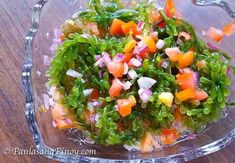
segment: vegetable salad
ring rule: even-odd
[[[56,39],[60,42],[53,46],[55,55],[48,72],[50,89],[54,104],[51,108],[54,126],[60,129],[78,128],[84,131],[88,138],[99,144],[111,145],[115,144],[136,145],[142,152],[150,152],[155,148],[159,148],[176,143],[186,133],[200,132],[209,124],[217,121],[225,108],[231,82],[228,75],[229,65],[229,56],[219,50],[210,48],[201,40],[197,36],[192,26],[187,22],[181,19],[180,13],[176,10],[172,1],[168,0],[163,9],[156,9],[152,3],[140,2],[135,9],[127,9],[118,1],[99,2],[101,0],[89,0],[89,10],[81,12],[71,19],[65,21],[62,27],[62,34]]]

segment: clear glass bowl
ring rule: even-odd
[[[43,94],[47,93],[45,85],[47,78],[45,74],[48,69],[43,63],[44,55],[52,56],[50,49],[52,43],[53,33],[54,29],[60,27],[64,20],[71,17],[75,12],[86,9],[86,1],[84,0],[39,0],[37,4],[33,7],[32,26],[29,33],[26,38],[25,51],[25,61],[22,76],[26,100],[25,113],[27,121],[38,151],[45,156],[52,159],[64,162],[68,162],[89,161],[100,162],[122,161],[126,162],[139,161],[147,162],[164,161],[171,161],[175,162],[192,160],[201,156],[206,155],[219,150],[229,144],[235,137],[235,110],[228,108],[229,115],[212,125],[203,133],[197,136],[196,139],[184,141],[161,151],[155,151],[151,153],[145,154],[138,152],[129,152],[121,146],[110,146],[90,145],[82,143],[82,136],[80,142],[78,136],[74,130],[66,133],[53,127],[52,124],[52,119],[49,111],[45,113],[40,111],[40,107],[43,103]],[[206,29],[210,26],[214,26],[220,28],[225,24],[232,20],[223,10],[215,7],[202,7],[194,6],[189,0],[185,1],[175,0],[178,10],[183,14],[184,18],[194,25],[199,37],[203,38],[206,41],[202,36],[201,31]],[[219,48],[234,56],[234,47],[230,44],[235,42],[235,36],[224,39],[220,45],[219,43]],[[233,99],[235,99],[235,87],[233,83],[231,90]],[[214,18],[218,15],[218,19]],[[68,148],[70,151],[66,151]]]

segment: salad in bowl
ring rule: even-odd
[[[174,4],[171,0],[167,0],[166,5],[160,9],[153,3],[139,2],[136,8],[127,8],[118,1],[112,1],[102,2],[98,0],[90,0],[88,10],[75,13],[71,19],[65,20],[53,41],[51,49],[55,53],[47,73],[49,80],[47,84],[49,88],[48,92],[51,97],[50,107],[54,128],[63,129],[76,128],[84,132],[90,143],[106,145],[122,145],[129,150],[139,150],[146,153],[161,149],[175,144],[186,139],[192,138],[194,134],[203,132],[208,125],[218,121],[228,104],[227,100],[230,93],[231,80],[229,73],[232,68],[229,61],[230,57],[225,53],[199,39],[191,24],[183,20],[180,12],[176,10]],[[206,35],[218,43],[227,32],[211,27],[205,35]],[[231,35],[231,27],[228,31]]]

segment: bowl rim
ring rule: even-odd
[[[34,5],[33,9],[31,26],[28,33],[25,38],[25,42],[24,61],[22,73],[22,83],[25,96],[25,117],[29,128],[31,133],[38,152],[39,151],[45,151],[39,154],[41,154],[46,157],[57,161],[66,162],[84,161],[97,162],[102,160],[102,162],[112,162],[121,161],[125,162],[142,161],[146,162],[165,161],[172,161],[179,160],[188,161],[218,151],[223,148],[230,144],[235,138],[235,128],[222,138],[197,148],[189,150],[186,152],[170,155],[167,157],[157,157],[159,158],[154,157],[147,159],[131,159],[127,160],[117,159],[108,159],[96,157],[79,155],[64,154],[53,149],[49,147],[45,144],[38,125],[36,120],[35,107],[31,77],[31,72],[33,64],[33,55],[32,51],[33,41],[39,28],[39,23],[42,10],[45,5],[49,0],[38,0],[36,4]]]

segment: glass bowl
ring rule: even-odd
[[[38,152],[48,158],[63,162],[77,162],[81,161],[104,162],[120,161],[129,162],[137,161],[150,162],[160,161],[161,162],[170,161],[174,162],[191,160],[211,153],[219,150],[231,143],[235,136],[235,110],[227,107],[227,112],[224,112],[224,118],[212,125],[204,132],[196,137],[196,139],[183,141],[173,146],[165,148],[161,151],[155,151],[151,153],[129,152],[121,146],[112,146],[90,145],[83,142],[83,135],[77,134],[77,130],[70,130],[66,132],[57,129],[53,127],[50,111],[42,112],[41,107],[44,102],[43,99],[47,91],[45,84],[48,80],[45,74],[49,67],[43,64],[48,55],[50,59],[52,56],[50,49],[52,42],[54,29],[60,27],[64,20],[71,17],[75,12],[86,9],[86,0],[39,0],[37,4],[33,7],[32,25],[26,38],[25,51],[25,59],[22,76],[26,100],[25,111],[26,119],[34,140]],[[202,31],[207,29],[210,25],[221,29],[223,25],[232,20],[223,10],[215,7],[202,7],[194,6],[190,0],[187,1],[175,0],[177,8],[183,15],[185,19],[194,25],[199,37],[207,41],[202,35]],[[221,49],[234,56],[234,48],[231,43],[235,43],[235,36],[224,39],[218,46]],[[235,99],[235,85],[231,86],[231,99]],[[214,18],[218,15],[218,19]]]

